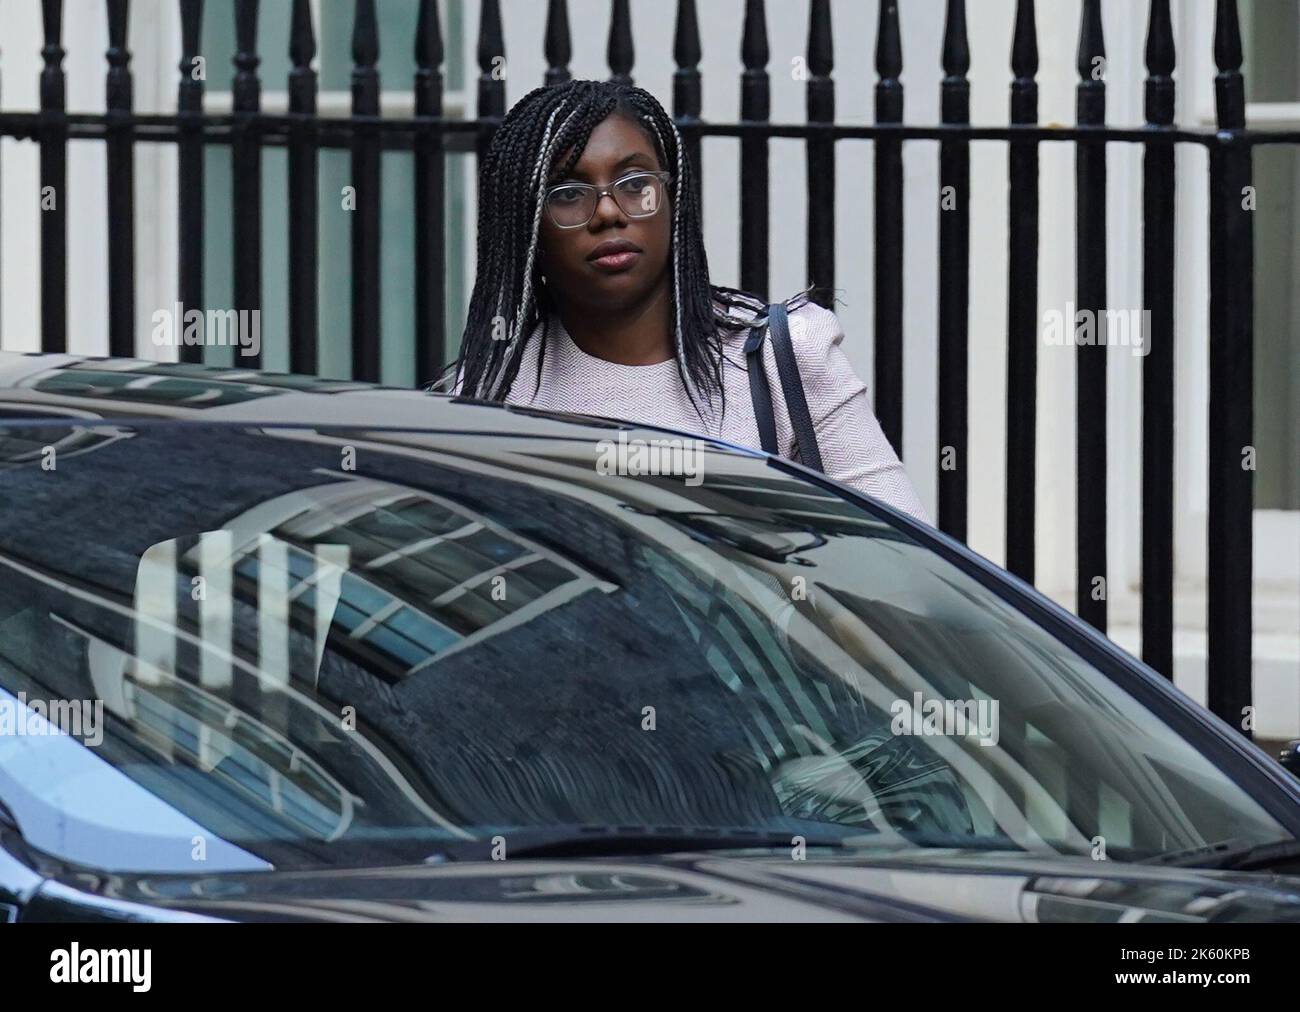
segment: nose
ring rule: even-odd
[[[601,224],[613,223],[624,219],[625,215],[618,203],[610,193],[606,193],[599,196],[597,206],[592,218],[593,224],[599,220]]]

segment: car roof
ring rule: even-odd
[[[612,430],[683,435],[705,440],[722,450],[761,458],[761,452],[708,437],[628,421],[502,404],[379,384],[212,365],[46,353],[0,352],[0,425],[20,421],[77,421],[86,423],[151,420],[203,424],[247,423],[267,425],[357,426],[534,438],[603,439]]]

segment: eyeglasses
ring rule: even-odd
[[[672,176],[666,171],[653,172],[640,171],[623,176],[605,188],[585,183],[570,182],[557,185],[546,191],[545,204],[552,222],[560,229],[572,229],[585,226],[593,217],[601,199],[608,194],[629,218],[647,218],[657,213],[663,203],[664,191]]]

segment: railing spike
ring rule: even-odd
[[[814,77],[825,77],[831,74],[834,64],[833,38],[831,8],[828,0],[814,0],[810,10],[807,49],[808,69]]]
[[[1148,77],[1145,84],[1145,114],[1148,124],[1170,125],[1174,122],[1175,110],[1175,83],[1172,76],[1176,63],[1175,45],[1170,14],[1170,0],[1151,0],[1151,4],[1145,55]]]
[[[971,61],[967,29],[965,0],[948,0],[943,46],[943,68],[948,76],[964,78],[970,70]]]
[[[421,0],[418,14],[416,34],[415,57],[417,68],[423,71],[432,70],[442,65],[445,54],[439,19],[437,0]]]
[[[612,0],[610,24],[607,47],[607,61],[611,71],[610,81],[630,85],[634,82],[631,73],[634,62],[634,46],[628,0]]]
[[[1216,10],[1216,23],[1214,41],[1214,48],[1216,65],[1221,74],[1240,70],[1243,62],[1243,52],[1238,13],[1236,0],[1218,0]]]
[[[504,81],[497,72],[498,60],[504,61],[505,55],[499,0],[483,0],[480,9],[480,20],[476,51],[476,57],[480,72],[478,83],[478,113],[480,117],[504,116]]]
[[[234,9],[236,32],[236,51],[234,60],[237,67],[251,69],[255,68],[259,62],[256,51],[259,0],[235,0]]]
[[[572,56],[572,46],[567,7],[567,0],[549,0],[545,34],[544,51],[548,65],[545,77],[545,84],[552,85],[559,84],[570,80],[572,76],[568,66]]]
[[[377,64],[379,56],[379,42],[375,0],[356,0],[356,5],[351,46],[354,63],[361,68],[372,68]]]
[[[1035,7],[1035,0],[1018,0],[1013,38],[1011,64],[1016,79],[1029,80],[1035,77],[1039,68],[1039,55],[1036,30]]]
[[[66,52],[61,43],[63,7],[63,0],[42,0],[42,12],[44,43],[41,52],[43,63],[41,78],[41,102],[43,108],[62,108],[64,100],[64,88],[65,72],[62,65]]]
[[[899,78],[903,67],[901,36],[897,0],[880,0],[877,34],[876,58],[876,69],[881,81],[891,81]]]
[[[289,53],[294,68],[307,68],[316,54],[316,43],[313,26],[310,0],[294,0],[292,14]]]
[[[770,54],[767,31],[764,0],[746,0],[745,14],[743,23],[741,53],[743,66],[748,70],[765,70],[770,58]]]
[[[129,17],[129,0],[107,0],[108,25],[109,33],[109,61],[113,61],[115,55],[124,55],[128,60],[130,54],[126,52],[127,40],[127,28]]]
[[[1244,79],[1240,69],[1243,62],[1242,42],[1236,0],[1218,0],[1214,44],[1216,65],[1219,72],[1216,78],[1216,100],[1218,124],[1222,129],[1239,129],[1245,126],[1245,93]]]
[[[679,0],[674,33],[674,58],[678,68],[695,68],[700,61],[702,55],[698,19],[695,0]]]
[[[1080,78],[1092,79],[1097,59],[1105,60],[1105,48],[1101,4],[1101,0],[1083,0],[1082,19],[1076,65]]]
[[[416,72],[415,78],[417,94],[417,115],[441,115],[442,92],[441,67],[446,56],[441,30],[437,0],[421,0],[417,22],[415,50]],[[436,88],[436,97],[431,93],[423,96],[424,102],[430,108],[422,108],[421,98],[423,92],[430,88]]]
[[[180,0],[180,11],[183,58],[179,68],[186,77],[191,77],[192,66],[191,59],[199,54],[201,35],[203,0]]]
[[[260,90],[256,70],[261,61],[256,49],[257,45],[258,12],[259,0],[235,0],[236,49],[232,61],[236,69],[232,86],[232,107],[237,111],[255,111],[259,101]]]
[[[1152,76],[1166,77],[1172,74],[1175,67],[1175,45],[1171,17],[1169,0],[1151,0],[1145,55],[1146,68]]]

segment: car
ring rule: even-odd
[[[1169,683],[1044,596],[938,531],[793,462],[683,433],[366,384],[193,364],[3,353],[0,371],[0,920],[39,921],[1300,921],[1300,781]]]

